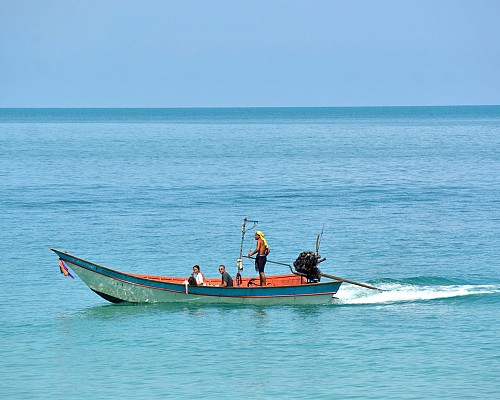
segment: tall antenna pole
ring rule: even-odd
[[[238,263],[238,271],[243,269],[242,261],[243,249],[244,239],[246,230],[245,230],[247,219],[248,221],[247,217],[245,217],[242,223],[242,235],[240,249]]]
[[[256,227],[258,223],[258,221],[253,220],[249,220],[246,216],[242,223],[242,237],[241,241],[239,257],[237,261],[238,271],[243,270],[243,264],[242,260],[243,254],[243,248],[245,235],[247,230],[246,227],[247,222],[249,222],[253,223],[253,226],[249,229],[252,229]]]

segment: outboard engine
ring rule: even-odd
[[[300,274],[307,277],[305,278],[310,282],[319,282],[321,278],[321,272],[318,267],[318,264],[324,260],[320,260],[320,256],[312,252],[302,252],[294,262],[293,265],[296,271]]]

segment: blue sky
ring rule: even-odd
[[[130,1],[126,0],[62,0],[58,1],[0,0],[0,107],[196,107],[449,105],[500,104],[500,1],[472,0],[372,0],[289,1],[229,0]]]

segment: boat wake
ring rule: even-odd
[[[423,301],[476,295],[495,294],[500,293],[500,285],[470,285],[442,284],[436,285],[408,283],[411,279],[405,282],[394,282],[378,283],[376,286],[383,290],[381,292],[346,284],[343,284],[336,295],[335,304],[343,305],[354,304],[376,304],[402,302]]]

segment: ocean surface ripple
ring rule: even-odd
[[[8,399],[135,399],[140,398],[279,399],[500,399],[500,341],[497,328],[500,324],[500,106],[482,107],[412,107],[229,109],[0,109],[0,336],[1,370],[0,397]],[[257,220],[271,247],[270,259],[291,264],[301,252],[314,250],[316,235],[323,230],[320,252],[327,259],[321,266],[323,272],[382,288],[380,292],[344,283],[330,305],[266,307],[183,304],[112,305],[91,292],[79,279],[63,278],[51,246],[109,267],[135,273],[187,276],[196,263],[207,276],[217,276],[217,266],[223,262],[234,276],[241,238],[241,223],[244,216]],[[268,263],[266,274],[287,273],[289,268]],[[244,275],[254,275],[253,266],[246,262]],[[245,252],[254,247],[251,238],[243,244]]]

